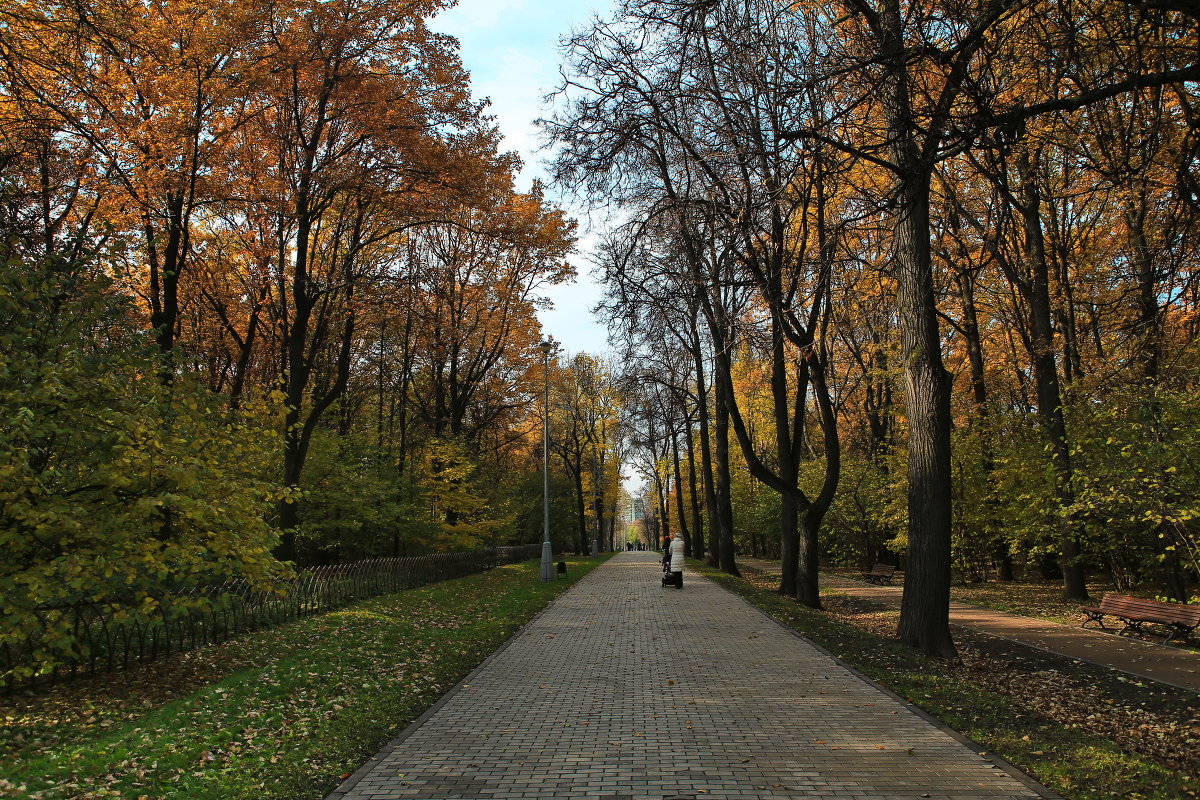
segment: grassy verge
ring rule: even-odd
[[[1024,580],[1009,582],[954,583],[951,588],[951,599],[956,602],[1075,627],[1083,618],[1081,608],[1094,608],[1104,595],[1112,593],[1154,599],[1154,592],[1150,590],[1122,590],[1108,582],[1097,580],[1090,582],[1088,588],[1093,599],[1086,601],[1067,600],[1063,598],[1061,581]],[[859,580],[860,572],[843,568],[824,568],[822,573]],[[1194,637],[1187,642],[1173,641],[1172,646],[1200,653],[1200,639]],[[1160,642],[1168,630],[1157,625],[1147,629],[1145,639]],[[1108,632],[1115,636],[1121,627],[1113,620],[1108,620]],[[1095,624],[1089,626],[1090,630],[1103,632]],[[778,573],[778,562],[763,562],[772,564]],[[897,587],[902,583],[902,579],[896,579]]]
[[[453,686],[554,597],[600,562],[589,559],[568,560],[570,581],[538,582],[536,561],[501,567],[482,574],[375,599],[123,674],[112,674],[35,697],[0,698],[0,796],[47,800],[63,798],[321,798]]]
[[[704,574],[821,646],[857,670],[901,696],[981,746],[1013,764],[1070,800],[1178,800],[1199,797],[1200,783],[1186,772],[1166,767],[1152,759],[1122,749],[1109,738],[1057,722],[1016,697],[999,693],[992,687],[971,680],[970,671],[916,653],[887,636],[846,624],[775,593],[773,579],[753,583],[704,568]],[[1106,699],[1094,697],[1096,715],[1106,714]]]
[[[1086,601],[1065,600],[1062,596],[1062,582],[1027,579],[1012,582],[986,581],[976,583],[956,582],[951,587],[952,601],[1069,625],[1077,625],[1081,618],[1080,608],[1095,607],[1103,596],[1110,593],[1128,595],[1152,599],[1156,596],[1153,590],[1119,589],[1109,581],[1094,579],[1089,582],[1088,589],[1093,599]],[[861,577],[858,570],[837,567],[822,569],[832,575],[855,579]]]
[[[1103,595],[1117,591],[1111,585],[1096,583],[1089,585],[1089,590],[1097,600],[1082,602],[1069,601],[1062,599],[1062,583],[1030,580],[1014,582],[953,583],[951,590],[952,601],[1069,625],[1078,624],[1081,617],[1079,609],[1083,607],[1093,607]],[[831,574],[854,579],[859,579],[859,571],[835,568],[826,570]],[[903,581],[897,579],[897,586]]]
[[[1094,607],[1104,595],[1117,591],[1110,585],[1090,585],[1089,590],[1096,600],[1078,602],[1063,599],[1061,582],[1022,581],[1009,583],[989,582],[974,584],[957,584],[952,586],[951,594],[954,601],[1068,625],[1077,625],[1082,617],[1080,609],[1084,607]]]

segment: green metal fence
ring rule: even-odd
[[[220,585],[187,589],[157,599],[150,613],[126,607],[83,602],[64,608],[40,609],[41,630],[20,637],[0,639],[0,679],[10,692],[20,688],[36,688],[84,675],[133,666],[159,657],[227,640],[245,632],[272,627],[308,614],[327,612],[358,600],[477,573],[501,565],[539,556],[541,544],[409,557],[377,559],[305,569],[274,591],[255,590],[244,580],[233,580]],[[47,630],[61,631],[67,626],[73,635],[49,639]]]

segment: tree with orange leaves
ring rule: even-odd
[[[81,185],[98,198],[97,222],[138,238],[142,263],[133,284],[144,299],[160,350],[168,354],[176,343],[182,298],[192,254],[193,223],[217,200],[227,195],[232,174],[228,171],[232,134],[247,121],[245,98],[260,77],[264,22],[261,7],[224,0],[138,3],[108,0],[96,3],[67,5],[27,3],[8,4],[2,13],[6,34],[0,49],[0,66],[14,102],[28,115],[46,120],[58,139],[86,149],[89,158],[73,163]]]

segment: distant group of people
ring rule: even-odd
[[[662,554],[663,578],[662,582],[664,586],[673,586],[678,589],[682,589],[683,581],[683,570],[686,546],[682,535],[672,532],[667,539],[663,540]],[[637,542],[626,542],[626,551],[643,551],[649,548],[644,542]]]

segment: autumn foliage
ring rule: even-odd
[[[76,603],[151,607],[162,592],[244,576],[267,586],[288,565],[532,541],[537,494],[523,480],[538,468],[535,398],[542,373],[536,310],[547,286],[567,279],[575,226],[535,187],[524,193],[513,185],[518,159],[498,149],[499,134],[470,90],[454,41],[426,26],[442,3],[368,0],[258,4],[220,0],[136,3],[104,0],[88,3],[5,3],[0,16],[0,214],[5,262],[0,390],[5,422],[0,443],[0,535],[9,557],[0,571],[7,635],[19,638]]]
[[[1087,599],[1089,575],[1108,572],[1118,584],[1187,601],[1200,577],[1194,444],[1197,429],[1196,140],[1196,14],[1187,4],[1019,0],[971,3],[858,0],[829,4],[728,0],[699,4],[630,1],[569,40],[557,112],[544,126],[558,149],[555,177],[585,196],[620,207],[626,221],[606,241],[601,260],[610,291],[605,303],[636,385],[638,456],[652,485],[655,525],[685,531],[730,572],[734,547],[783,559],[782,591],[816,607],[818,558],[858,566],[902,560],[906,579],[900,638],[935,655],[954,653],[946,620],[951,580],[1034,575],[1061,581],[1067,598]]]

